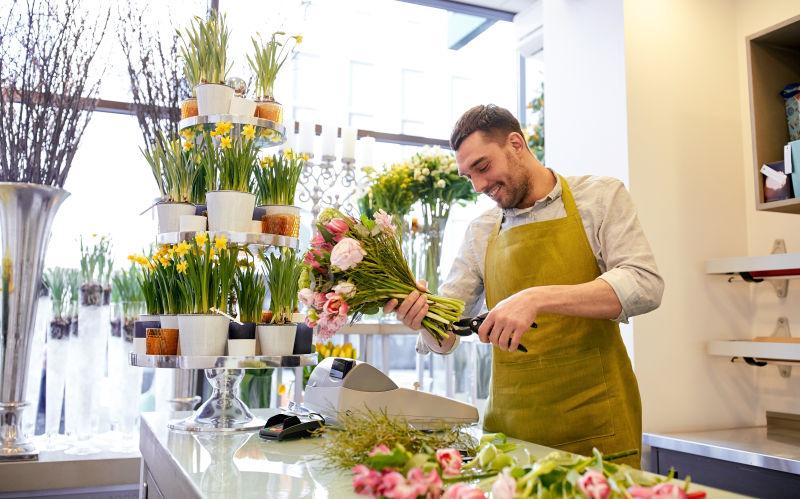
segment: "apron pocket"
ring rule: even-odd
[[[497,363],[496,377],[493,381],[493,407],[509,434],[522,436],[517,437],[540,444],[556,447],[615,434],[612,411],[600,351],[595,348],[568,355],[538,359],[527,362]]]

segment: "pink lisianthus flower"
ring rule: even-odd
[[[339,242],[348,231],[349,227],[343,219],[339,218],[334,218],[329,222],[325,225],[325,229],[333,235],[333,240]]]
[[[343,238],[332,248],[330,260],[332,265],[342,270],[346,270],[355,266],[362,261],[366,253],[357,240],[350,238]]]
[[[380,473],[363,465],[357,465],[352,470],[353,474],[352,484],[354,489],[357,494],[362,495],[376,496],[380,493],[378,491],[382,481],[382,477]]]
[[[419,491],[419,495],[426,495],[426,497],[437,498],[441,495],[443,484],[441,478],[435,468],[426,474],[422,470],[421,468],[415,467],[408,471],[407,477],[410,483],[416,485]]]
[[[372,457],[378,454],[384,455],[388,455],[391,454],[391,450],[384,444],[380,444],[376,446],[368,453],[368,457]]]
[[[384,210],[380,209],[374,216],[375,221],[384,233],[391,235],[395,235],[395,227],[392,221],[392,215],[387,214]]]
[[[443,475],[458,475],[460,472],[462,464],[462,455],[455,449],[449,448],[447,449],[440,449],[436,451],[436,458],[442,470]]]
[[[405,477],[400,473],[396,471],[387,471],[382,474],[381,482],[378,489],[379,496],[380,495],[388,496],[387,492],[393,492],[398,485],[407,483]]]
[[[634,499],[666,498],[675,499],[686,499],[687,495],[681,486],[671,483],[662,483],[651,487],[636,486],[628,488],[628,492]]]
[[[593,469],[588,469],[581,477],[578,482],[579,489],[590,499],[607,499],[611,492],[608,482],[603,473]]]
[[[346,324],[347,319],[346,315],[341,315],[323,314],[319,319],[318,323],[319,327],[317,334],[318,337],[324,340],[330,339],[337,331]]]
[[[314,305],[315,293],[311,289],[307,288],[302,288],[298,293],[298,297],[299,301],[308,307],[313,307]]]
[[[319,311],[323,310],[324,306],[327,301],[326,293],[315,293],[313,299],[313,307]]]
[[[492,497],[494,499],[514,499],[516,492],[516,481],[509,473],[507,469],[498,476],[491,489]]]
[[[317,311],[313,309],[309,309],[305,321],[306,325],[312,328],[316,327],[318,323],[319,317]]]
[[[325,295],[326,301],[322,307],[322,311],[327,314],[334,315],[341,315],[346,317],[349,306],[343,299],[341,296],[333,292],[330,292]]]
[[[322,265],[316,260],[315,256],[312,251],[308,251],[304,256],[303,262],[307,265],[311,266],[314,269],[318,271],[322,271],[323,269]]]
[[[348,281],[340,281],[337,285],[333,287],[333,291],[341,296],[346,299],[352,297],[356,292],[356,288],[354,284]]]
[[[481,490],[464,483],[459,482],[449,487],[444,493],[441,499],[484,499],[485,495]]]
[[[326,243],[324,238],[321,233],[316,233],[310,241],[310,246],[316,248],[320,248]]]

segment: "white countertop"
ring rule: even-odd
[[[312,438],[283,442],[268,441],[259,437],[258,433],[220,434],[195,434],[173,431],[167,429],[168,415],[159,413],[145,413],[142,418],[140,446],[143,458],[165,497],[198,498],[293,498],[297,497],[338,498],[359,497],[353,492],[350,473],[340,470],[326,470],[324,464],[319,458],[317,442]],[[553,450],[543,446],[512,439],[519,446],[512,454],[521,459],[526,448],[535,457],[542,457]],[[709,498],[729,499],[740,496],[703,487]],[[253,412],[266,419],[277,411],[272,408]]]

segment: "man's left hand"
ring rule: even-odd
[[[502,350],[511,352],[516,351],[524,333],[531,328],[531,324],[535,321],[539,311],[536,296],[536,288],[527,288],[499,302],[488,314],[479,329],[478,334],[482,342],[486,343],[490,342]]]

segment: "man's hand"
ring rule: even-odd
[[[531,328],[531,324],[535,321],[539,311],[539,307],[536,298],[537,288],[527,288],[499,302],[487,315],[479,329],[478,334],[482,342],[486,343],[490,342],[502,350],[511,352],[516,351],[524,333]]]
[[[422,328],[422,321],[425,317],[429,309],[425,292],[427,292],[427,283],[423,280],[419,280],[417,283],[418,290],[412,291],[398,307],[398,300],[394,299],[387,302],[382,310],[387,314],[396,310],[396,317],[406,326],[414,330],[418,330]]]

